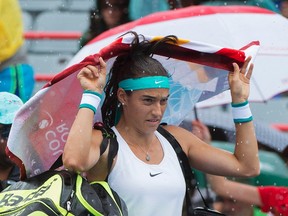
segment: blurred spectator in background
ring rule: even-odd
[[[280,2],[280,9],[281,13],[284,17],[288,18],[288,0],[284,0]]]
[[[20,176],[19,169],[8,157],[5,152],[7,145],[8,138],[13,121],[16,114],[20,108],[23,104],[22,100],[17,96],[13,94],[6,92],[0,92],[0,191],[1,191],[8,186],[14,182],[19,181]]]
[[[27,54],[26,49],[24,45],[23,27],[22,18],[22,14],[20,6],[18,0],[2,0],[0,4],[0,92],[5,91],[13,93],[19,96],[24,102],[28,100],[32,95],[35,82],[34,79],[34,72],[32,67],[27,63],[26,54]]]
[[[129,17],[129,0],[96,0],[95,4],[95,8],[93,8],[90,12],[90,19],[89,28],[82,36],[80,40],[80,48],[81,48],[91,40],[103,32],[110,29],[120,25],[128,22],[131,21]]]
[[[140,18],[155,12],[164,11],[171,9],[182,8],[193,4],[193,0],[137,0],[95,0],[95,7],[90,12],[90,23],[89,28],[82,36],[80,43],[80,49],[91,40],[103,32],[110,29],[120,25]]]
[[[260,216],[265,215],[264,212],[275,215],[288,216],[288,187],[266,186],[255,186],[244,183],[246,179],[237,179],[237,181],[229,180],[222,176],[218,176],[206,174],[207,178],[212,190],[216,193],[216,199],[213,204],[213,208],[223,213],[228,216]],[[192,121],[192,128],[191,132],[199,138],[207,143],[211,143],[211,135],[208,127],[199,121]],[[263,211],[261,212],[259,208]]]
[[[222,198],[222,212],[228,215],[239,216],[245,215],[249,216],[262,215],[257,209],[256,207],[260,207],[262,211],[276,216],[288,216],[288,188],[279,186],[255,186],[235,181],[229,180],[221,176],[207,175],[208,181],[212,189],[218,196]],[[241,210],[242,214],[238,214]]]

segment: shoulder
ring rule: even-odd
[[[162,127],[176,138],[179,137],[181,138],[181,134],[182,135],[188,134],[194,136],[191,132],[185,129],[178,126],[172,125],[161,125],[161,127]]]
[[[115,135],[112,129],[104,126],[103,124],[95,123],[93,128],[93,140],[92,142],[97,149],[100,154],[97,162],[90,170],[86,172],[87,178],[89,181],[100,180],[105,180],[107,177],[116,160],[114,160],[114,158],[116,159],[116,157],[118,149],[118,143],[117,143]]]
[[[101,122],[96,122],[93,126],[93,143],[97,144],[95,145],[99,147],[100,147],[100,155],[101,155],[105,152],[107,148],[109,143],[111,143],[108,141],[112,138],[115,138],[116,135],[115,135],[114,131],[110,128],[106,126]]]
[[[195,142],[193,142],[197,139],[195,135],[194,135],[189,131],[185,129],[178,126],[172,125],[162,125],[162,127],[170,133],[178,142],[182,148],[185,153],[187,153],[192,146]]]

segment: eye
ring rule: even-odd
[[[160,104],[162,105],[166,105],[168,100],[168,98],[164,98],[160,100]]]
[[[153,103],[153,99],[149,98],[145,98],[142,100],[146,103],[144,104],[149,104]]]

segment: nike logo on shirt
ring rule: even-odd
[[[150,176],[153,177],[154,177],[162,173],[162,172],[152,174],[150,171]]]

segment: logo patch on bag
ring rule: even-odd
[[[58,188],[62,188],[62,181],[60,177],[60,176],[55,175],[54,177],[49,179],[46,182],[45,181],[41,187],[35,189],[31,189],[25,190],[21,189],[17,190],[17,189],[12,191],[2,192],[0,198],[0,212],[2,212],[1,208],[6,207],[4,208],[11,207],[16,207],[20,205],[24,205],[27,203],[31,202],[32,200],[44,198],[49,197],[52,199],[54,199],[61,196],[61,190]]]

